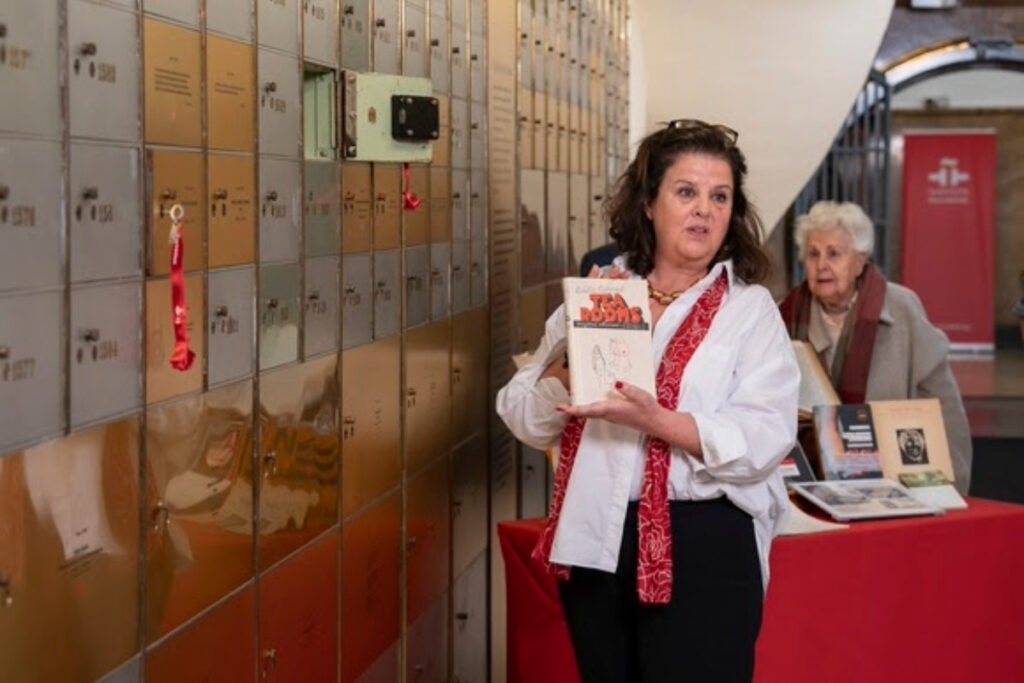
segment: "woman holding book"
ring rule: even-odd
[[[964,495],[968,491],[972,453],[969,427],[960,394],[948,363],[948,341],[944,333],[929,322],[919,298],[910,289],[887,281],[880,269],[869,260],[874,246],[874,226],[866,214],[857,204],[820,201],[796,221],[795,240],[806,271],[806,280],[788,294],[779,308],[792,338],[810,342],[843,403],[937,397],[941,404],[957,489]]]
[[[784,326],[763,282],[770,266],[761,246],[761,222],[744,194],[746,165],[732,129],[693,120],[675,121],[644,139],[607,205],[612,234],[621,254],[609,269],[592,269],[591,277],[646,279],[650,301],[656,396],[622,381],[609,399],[571,407],[566,348],[566,312],[561,307],[548,320],[540,347],[497,396],[497,411],[518,439],[536,448],[562,446],[549,520],[534,555],[560,576],[559,592],[584,683],[675,680],[751,681],[753,673],[754,646],[760,626],[771,539],[783,525],[788,503],[778,466],[795,441],[799,373]]]

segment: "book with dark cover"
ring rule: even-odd
[[[865,404],[815,406],[814,421],[819,451],[821,474],[824,479],[861,479],[883,477],[870,406]]]

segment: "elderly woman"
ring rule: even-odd
[[[518,439],[536,448],[562,445],[548,524],[534,554],[558,574],[561,598],[583,683],[637,681],[751,681],[771,540],[785,522],[786,494],[778,466],[795,440],[799,372],[784,326],[763,282],[769,265],[760,243],[761,224],[744,191],[746,165],[732,129],[689,120],[675,122],[645,138],[608,204],[612,235],[622,255],[603,273],[595,267],[590,276],[646,278],[651,305],[657,398],[630,384],[617,383],[618,397],[572,408],[566,360],[565,311],[560,307],[548,320],[540,347],[497,396],[497,411]]]
[[[908,288],[887,281],[881,271],[868,260],[874,248],[874,225],[858,205],[821,200],[796,221],[795,237],[806,272],[806,281],[790,292],[779,308],[793,339],[808,340],[820,357],[843,403],[937,397],[940,401],[952,458],[957,490],[967,493],[972,453],[969,428],[960,395],[947,361],[948,339],[928,321],[919,298]]]

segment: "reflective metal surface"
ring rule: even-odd
[[[563,276],[567,274],[568,255],[568,176],[564,173],[548,172],[547,177],[547,205],[546,224],[547,228],[546,259],[546,273],[548,278]]]
[[[406,624],[411,624],[419,618],[433,601],[442,595],[448,584],[450,538],[449,458],[444,455],[407,481],[406,524]]]
[[[295,263],[261,265],[259,273],[259,297],[257,302],[259,357],[259,369],[264,370],[295,361],[298,357],[298,341],[301,311],[299,297],[299,264]]]
[[[342,253],[364,252],[371,249],[372,238],[371,231],[372,193],[370,164],[346,161],[341,166],[342,216]]]
[[[267,46],[295,55],[299,54],[299,15],[298,8],[299,0],[257,0],[257,8],[258,28],[257,32],[259,44]]]
[[[424,244],[429,240],[432,190],[430,185],[431,169],[427,165],[419,164],[410,164],[410,174],[409,189],[419,200],[419,205],[414,210],[407,209],[403,211],[405,231],[405,245],[412,246]]]
[[[337,379],[337,356],[331,356],[260,375],[260,420],[261,438],[258,457],[259,488],[259,566],[265,569],[337,522],[340,453],[338,426],[340,394]]]
[[[150,404],[182,394],[199,390],[202,386],[205,345],[202,327],[205,320],[205,298],[202,278],[197,275],[185,277],[185,292],[187,311],[187,328],[190,339],[190,349],[197,355],[189,370],[181,371],[170,366],[170,358],[175,346],[170,281],[166,279],[146,281],[146,332],[145,336],[146,402]]]
[[[0,93],[19,93],[19,97],[7,97],[0,109],[0,131],[36,134],[54,137],[60,134],[61,119],[59,69],[58,65],[60,24],[58,0],[42,0],[38,2],[4,3],[1,22],[5,27],[4,49],[11,55],[0,68]]]
[[[438,95],[439,136],[433,145],[432,165],[436,167],[449,167],[451,158],[451,106],[449,97],[445,95]],[[447,32],[445,32],[443,41],[447,41]],[[447,73],[447,61],[444,67]],[[438,82],[435,78],[434,82],[436,87]],[[433,51],[441,48],[432,47]]]
[[[183,242],[184,246],[183,267],[187,273],[203,269],[203,244],[206,222],[203,186],[203,155],[199,152],[148,150],[146,156],[148,201],[150,206],[148,222],[149,234],[147,269],[148,275],[165,275],[169,272],[170,256],[169,236],[171,227],[170,210],[176,203],[184,208],[183,229]]]
[[[373,336],[373,298],[372,253],[359,253],[357,254],[347,254],[343,257],[341,305],[342,315],[342,347],[346,349],[370,342]]]
[[[430,244],[430,311],[431,319],[436,321],[448,316],[450,289],[450,245],[446,242],[439,242]]]
[[[207,320],[208,328],[208,356],[207,379],[209,387],[250,376],[254,370],[255,305],[255,266],[210,271],[208,275],[209,301]]]
[[[540,170],[524,169],[520,173],[520,192],[521,196],[520,217],[521,287],[526,288],[541,284],[545,279],[546,212],[544,203],[545,183],[544,172]]]
[[[300,161],[261,157],[259,161],[260,190],[258,199],[259,217],[260,262],[264,263],[279,261],[294,261],[298,259],[301,224],[301,174]]]
[[[344,0],[341,4],[341,47],[342,51],[341,60],[343,68],[361,72],[370,70],[370,0]]]
[[[147,17],[143,23],[144,44],[145,142],[198,147],[201,143],[201,112],[200,71],[201,57],[199,32],[182,28]]]
[[[212,149],[253,152],[254,148],[254,102],[255,76],[253,69],[254,47],[250,44],[215,36],[207,35],[206,63],[207,146]]]
[[[539,287],[521,293],[519,299],[519,310],[520,314],[519,325],[519,337],[520,345],[517,352],[532,351],[536,349],[543,334],[544,326],[547,317],[546,312],[546,299],[544,287]]]
[[[346,351],[342,353],[342,405],[341,414],[342,458],[342,515],[345,519],[399,484],[401,462],[400,419],[400,343],[397,337]]]
[[[406,635],[406,673],[405,680],[410,683],[449,683],[448,670],[448,593],[443,593],[431,603],[427,609],[413,622],[409,625]]]
[[[306,259],[304,284],[305,288],[303,305],[304,309],[304,358],[310,358],[324,353],[335,352],[339,346],[339,278],[340,258],[336,256],[324,256]]]
[[[301,121],[299,114],[301,102],[301,87],[298,58],[265,49],[259,47],[257,74],[259,125],[259,148],[261,154],[271,154],[288,157],[296,157],[300,155]],[[260,0],[261,4],[276,8],[276,0]],[[260,13],[259,18],[261,26],[269,19]],[[294,8],[295,0],[283,0]]]
[[[138,421],[131,418],[0,457],[0,574],[7,584],[0,589],[0,658],[3,680],[53,682],[95,680],[129,658],[138,646],[138,477]]]
[[[475,432],[483,430],[490,410],[487,398],[488,364],[487,346],[481,343],[489,324],[487,308],[479,308],[455,316],[452,321],[451,400],[452,428],[452,443],[459,444]]]
[[[449,378],[451,333],[448,321],[444,320],[407,331],[405,346],[405,419],[406,469],[413,474],[446,452],[449,448],[451,399]]]
[[[452,637],[453,663],[451,683],[469,683],[486,680],[488,671],[486,642],[487,630],[487,554],[482,552],[474,560],[464,573],[455,577],[452,590]]]
[[[402,71],[403,75],[428,78],[430,67],[427,57],[427,24],[425,4],[422,0],[404,0],[404,21],[402,31],[403,40]]]
[[[255,160],[253,156],[228,155],[210,153],[207,157],[208,173],[209,229],[208,259],[210,268],[252,263],[255,255],[255,188]]]
[[[303,51],[306,59],[336,68],[338,60],[337,54],[338,48],[338,28],[337,19],[338,3],[330,0],[305,0],[302,4],[303,36]]]
[[[399,578],[401,511],[401,494],[396,492],[346,523],[342,529],[341,644],[342,682],[357,681],[367,670],[390,670],[390,659],[377,664],[399,638]],[[373,682],[398,679],[375,678]]]
[[[452,210],[451,185],[451,170],[445,167],[433,166],[429,169],[430,201],[429,219],[430,217],[429,238],[431,242],[443,242],[450,239],[451,233]]]
[[[405,292],[406,326],[411,327],[422,324],[430,318],[430,298],[429,253],[427,244],[405,248]]]
[[[146,427],[147,453],[144,531],[147,592],[146,642],[157,640],[252,578],[252,522],[253,514],[252,461],[252,381],[247,380],[200,395],[168,403],[148,410]]]
[[[399,22],[400,12],[398,4],[399,0],[372,0],[373,7],[372,48],[373,61],[372,68],[373,72],[396,74],[401,73],[399,66],[400,50],[400,33],[401,27]]]
[[[339,248],[339,228],[341,212],[341,190],[339,165],[333,161],[314,161],[306,160],[305,166],[304,227],[304,252],[307,257],[318,256],[337,256]]]
[[[571,174],[569,180],[568,252],[569,256],[569,265],[568,272],[574,275],[578,273],[579,265],[584,254],[591,248],[599,246],[604,242],[590,245],[589,225],[590,211],[590,205],[589,184],[587,176],[578,174]]]
[[[249,585],[187,627],[145,654],[145,680],[149,683],[181,683],[185,681],[255,681],[255,594],[253,586]]]
[[[488,488],[487,473],[487,441],[482,434],[457,446],[452,455],[451,493],[452,547],[452,575],[456,577],[463,573],[474,558],[486,549],[488,532],[487,521]]]
[[[400,329],[402,286],[400,278],[401,266],[399,249],[373,252],[373,326],[375,339],[381,339],[398,334]]]
[[[396,249],[400,244],[400,226],[402,207],[402,172],[400,166],[392,164],[373,164],[373,244],[375,250]]]
[[[340,535],[336,528],[310,546],[265,574],[260,582],[260,665],[262,677],[269,681],[301,681],[305,683],[334,683],[338,677],[339,597],[339,553]]]
[[[206,27],[209,32],[224,34],[246,42],[252,42],[253,38],[254,0],[207,0],[205,7],[206,15]]]
[[[549,465],[544,453],[535,449],[523,446],[520,457],[520,488],[519,492],[521,513],[524,518],[532,518],[543,517],[547,512],[547,485]]]

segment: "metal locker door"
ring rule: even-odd
[[[59,75],[58,45],[60,38],[59,4],[58,0],[38,0],[34,2],[5,2],[0,15],[0,23],[4,28],[2,42],[5,58],[0,65],[0,92],[19,95],[6,97],[0,110],[0,131],[58,137],[61,133],[61,95]]]
[[[339,252],[339,234],[341,190],[339,164],[333,161],[307,161],[305,163],[305,193],[304,252],[307,257],[322,256],[336,256]]]
[[[373,242],[375,250],[397,249],[401,245],[402,181],[402,172],[400,166],[392,164],[374,164],[373,169],[373,193],[374,199]]]
[[[449,237],[453,239],[466,239],[468,235],[469,207],[469,196],[470,192],[469,181],[469,174],[466,170],[453,169],[451,173],[451,229]]]
[[[450,395],[449,342],[447,320],[410,330],[406,334],[405,357],[405,417],[406,469],[410,472],[416,472],[448,451],[450,432]]]
[[[54,292],[0,297],[0,403],[4,408],[0,413],[0,453],[32,441],[59,433],[63,429],[62,332],[62,307],[63,292]]]
[[[337,4],[335,0],[303,0],[303,20],[304,24],[303,41],[303,52],[306,59],[335,69],[338,64]]]
[[[488,300],[487,273],[488,269],[487,252],[487,243],[483,240],[470,240],[470,307],[484,306]]]
[[[299,21],[298,0],[257,0],[257,41],[259,45],[273,48],[294,55],[299,55]]]
[[[469,16],[470,14],[469,24],[470,32],[482,35],[486,34],[487,27],[486,4],[486,0],[470,0],[469,5]]]
[[[336,682],[338,669],[339,547],[340,534],[335,530],[316,541],[298,554],[267,573],[260,581],[260,643],[262,679],[270,681]]]
[[[255,681],[255,630],[256,608],[254,590],[251,583],[190,625],[175,637],[165,640],[145,653],[145,680],[149,683],[179,683],[183,681]]]
[[[370,342],[373,337],[373,292],[372,257],[370,253],[347,254],[343,257],[342,276],[342,347],[346,349]]]
[[[605,179],[595,175],[590,177],[589,192],[589,219],[590,241],[591,248],[595,248],[609,242],[610,238],[607,227],[604,222],[602,213],[606,190]]]
[[[176,21],[197,29],[199,28],[201,0],[141,0],[144,12],[148,15],[154,15]]]
[[[384,672],[391,668],[392,659],[396,670],[398,650],[394,646],[400,637],[399,609],[401,522],[402,501],[400,492],[394,492],[342,526],[342,591],[341,640],[342,682],[347,683],[366,680],[394,681],[399,679],[361,678],[369,671]]]
[[[583,256],[591,247],[589,240],[589,226],[590,200],[587,176],[576,174],[570,175],[568,224],[569,230],[569,267],[568,272],[573,275],[577,274]],[[593,247],[600,246],[594,243]]]
[[[470,174],[470,212],[469,234],[471,241],[485,243],[488,232],[488,214],[487,209],[488,191],[486,170],[478,168],[472,170]]]
[[[529,88],[520,87],[518,91],[517,113],[518,142],[520,168],[530,168],[534,167],[533,114],[533,93]]]
[[[448,94],[450,90],[451,76],[450,72],[449,27],[447,16],[447,1],[434,0],[431,4],[432,12],[434,7],[439,5],[444,7],[445,15],[431,14],[430,21],[430,78],[432,82],[434,92],[440,94]],[[435,142],[435,163],[437,155]]]
[[[570,108],[565,99],[560,99],[558,105],[557,148],[557,169],[561,171],[568,171],[570,160],[569,150],[570,142],[569,132]]]
[[[146,157],[148,201],[150,205],[148,223],[150,233],[147,275],[165,275],[169,272],[170,256],[169,238],[171,227],[170,210],[176,203],[184,208],[183,227],[183,238],[184,246],[183,267],[186,272],[200,271],[204,268],[203,251],[203,242],[206,226],[203,187],[203,156],[201,152],[149,150]]]
[[[547,321],[545,287],[538,287],[529,291],[520,293],[519,302],[520,321],[519,328],[519,352],[533,352],[538,346],[544,332],[545,321]]]
[[[568,170],[573,174],[581,173],[580,146],[579,115],[579,108],[575,105],[570,105],[569,109],[568,138]]]
[[[0,594],[3,599],[0,647],[5,681],[51,681],[94,680],[138,652],[138,481],[136,469],[138,421],[133,419],[110,424],[5,455],[0,462],[0,526],[0,568],[4,581]],[[59,656],[55,656],[55,636],[59,638]]]
[[[253,0],[206,0],[206,27],[209,32],[223,34],[250,43],[254,40],[254,11]]]
[[[141,370],[140,328],[142,283],[138,281],[129,283],[75,287],[71,292],[70,356],[68,362],[70,373],[70,422],[72,429],[138,410],[142,405],[140,374]]]
[[[206,91],[207,121],[207,147],[211,149],[253,152],[255,143],[254,120],[255,80],[252,45],[212,35],[207,35]]]
[[[547,133],[547,125],[546,96],[541,89],[535,89],[533,99],[533,128],[532,135],[534,148],[533,153],[533,164],[531,168],[538,169],[546,168],[547,160],[546,155]]]
[[[451,23],[453,27],[458,26],[464,33],[469,23],[468,6],[468,0],[451,0]]]
[[[452,215],[451,210],[451,172],[450,168],[431,166],[429,173],[430,183],[429,241],[434,242],[442,242],[450,240]]]
[[[342,352],[342,429],[342,518],[346,519],[400,484],[402,464],[401,427],[401,350],[399,336]]]
[[[372,197],[371,170],[370,164],[351,162],[341,163],[342,217],[342,226],[341,247],[344,254],[368,251],[372,248],[372,230],[371,219],[373,206]]]
[[[298,336],[300,324],[299,293],[299,265],[294,263],[260,265],[259,286],[259,295],[257,303],[259,342],[259,367],[261,371],[298,360]]]
[[[243,378],[251,376],[254,369],[254,333],[255,267],[247,266],[242,268],[211,270],[208,275],[209,296],[208,317],[208,385],[212,387]]]
[[[487,553],[481,553],[463,574],[456,577],[453,588],[453,631],[452,635],[453,647],[453,667],[451,679],[452,683],[469,683],[486,680],[488,671],[487,650]]]
[[[522,446],[520,461],[520,507],[523,518],[530,518],[543,517],[547,511],[547,470],[549,466],[544,452],[536,450],[526,446]]]
[[[443,597],[448,586],[450,539],[450,507],[448,473],[448,457],[442,456],[417,475],[411,477],[407,484],[406,529],[406,625],[412,625],[425,613],[429,613],[432,603]]]
[[[402,213],[404,219],[405,245],[410,246],[425,245],[429,240],[430,236],[431,202],[431,194],[432,190],[430,185],[431,167],[420,164],[414,164],[410,166],[408,189],[420,200],[418,206],[413,209],[406,208]]]
[[[294,261],[298,259],[299,236],[301,216],[301,194],[300,161],[285,160],[261,157],[259,163],[260,178],[259,213],[260,262]]]
[[[485,34],[474,32],[470,33],[469,44],[470,97],[470,101],[485,105],[487,93],[487,48]]]
[[[450,281],[450,242],[437,242],[430,245],[430,285],[431,319],[435,321],[448,317]]]
[[[556,96],[549,93],[546,97],[546,106],[547,108],[545,116],[546,128],[546,164],[545,168],[549,170],[560,170],[560,161],[558,156],[559,150],[559,136],[558,132],[559,120],[559,104]]]
[[[468,309],[471,304],[471,290],[469,266],[470,266],[469,243],[468,239],[455,237],[452,241],[451,264],[452,316]]]
[[[547,228],[546,268],[548,277],[561,277],[567,274],[568,246],[568,181],[567,174],[560,172],[548,172],[547,177],[547,216],[546,220]]]
[[[438,139],[433,144],[433,150],[432,167],[449,167],[451,160],[451,142],[452,138],[451,117],[451,102],[449,97],[445,95],[437,95],[438,105],[439,133]]]
[[[487,125],[486,105],[478,102],[472,102],[470,110],[470,168],[475,169],[486,169],[486,155]]]
[[[259,487],[258,525],[259,533],[259,567],[262,572],[337,523],[338,478],[340,471],[340,452],[338,434],[338,415],[337,356],[331,355],[316,360],[263,373],[260,378],[259,400],[263,434],[259,449],[257,476]]]
[[[343,69],[361,72],[370,71],[370,18],[369,14],[370,0],[342,0],[341,63]]]
[[[140,136],[139,121],[139,101],[138,20],[136,13],[74,0],[68,2],[68,33],[69,129],[71,137],[77,136],[137,142]]]
[[[398,249],[373,253],[373,320],[374,340],[399,334],[401,310],[400,254]]]
[[[145,285],[146,289],[145,307],[146,327],[145,343],[146,397],[147,404],[159,402],[175,396],[201,390],[203,377],[204,336],[202,326],[205,321],[205,294],[202,276],[194,275],[185,278],[185,290],[189,346],[196,356],[190,368],[185,371],[176,370],[169,363],[174,350],[175,338],[173,322],[170,281],[166,279],[148,280]]]
[[[253,393],[251,381],[244,381],[149,408],[146,423],[146,487],[143,500],[147,601],[146,643],[156,641],[250,580],[253,576],[252,549],[253,490],[252,485]]]
[[[134,276],[141,273],[141,216],[138,191],[139,183],[139,155],[136,147],[114,147],[72,143],[70,149],[70,180],[69,193],[71,212],[69,229],[71,282],[76,283],[92,280]]]
[[[429,257],[428,248],[426,244],[405,248],[405,289],[406,327],[413,327],[427,322],[430,316],[429,271]]]
[[[476,557],[486,549],[488,540],[487,507],[488,503],[487,452],[485,437],[479,436],[463,443],[453,451],[452,478],[452,574],[459,577]]]
[[[404,46],[402,73],[407,76],[429,78],[430,72],[430,65],[427,55],[427,26],[426,7],[421,3],[425,0],[404,0],[404,25],[402,31]]]
[[[97,681],[97,683],[137,683],[141,678],[142,660],[141,655],[137,655],[124,663],[116,669],[108,673],[102,678]]]
[[[64,224],[61,208],[62,149],[59,142],[0,139],[0,228],[3,232],[3,247],[0,251],[0,292],[5,290],[50,287],[59,285],[62,280],[62,228]]]
[[[468,39],[465,24],[455,24],[453,13],[453,22],[451,27],[450,42],[451,46],[450,55],[450,65],[451,73],[450,90],[452,98],[466,99],[468,95],[468,69],[467,65],[468,53]]]
[[[210,268],[233,265],[253,263],[255,255],[255,159],[250,155],[230,155],[209,153],[207,157],[209,215],[208,238],[208,263]]]
[[[338,307],[340,258],[336,256],[325,256],[306,259],[305,279],[304,358],[310,358],[323,353],[338,351],[339,305]]]
[[[258,53],[259,115],[259,142],[261,154],[271,154],[286,157],[297,157],[301,155],[301,122],[299,117],[301,98],[299,59],[260,48]],[[260,0],[268,4],[272,0]],[[290,4],[296,0],[288,0]]]
[[[522,169],[519,174],[521,203],[520,208],[520,237],[521,288],[536,286],[545,280],[546,209],[544,202],[545,190],[545,171],[537,169]]]
[[[448,594],[447,591],[431,603],[429,607],[408,626],[406,637],[406,671],[405,680],[426,683],[449,683],[448,672]]]
[[[399,66],[400,58],[400,46],[399,41],[400,29],[398,0],[373,0],[372,69],[376,73],[402,74]]]
[[[196,147],[201,145],[202,106],[201,101],[201,44],[199,31],[182,28],[147,17],[143,23],[143,44],[145,141],[149,143]]]
[[[530,1],[524,1],[519,3],[520,12],[519,17],[519,46],[518,50],[519,64],[519,86],[526,89],[534,89],[534,73],[533,54],[534,28],[532,24],[533,16],[533,9]]]

